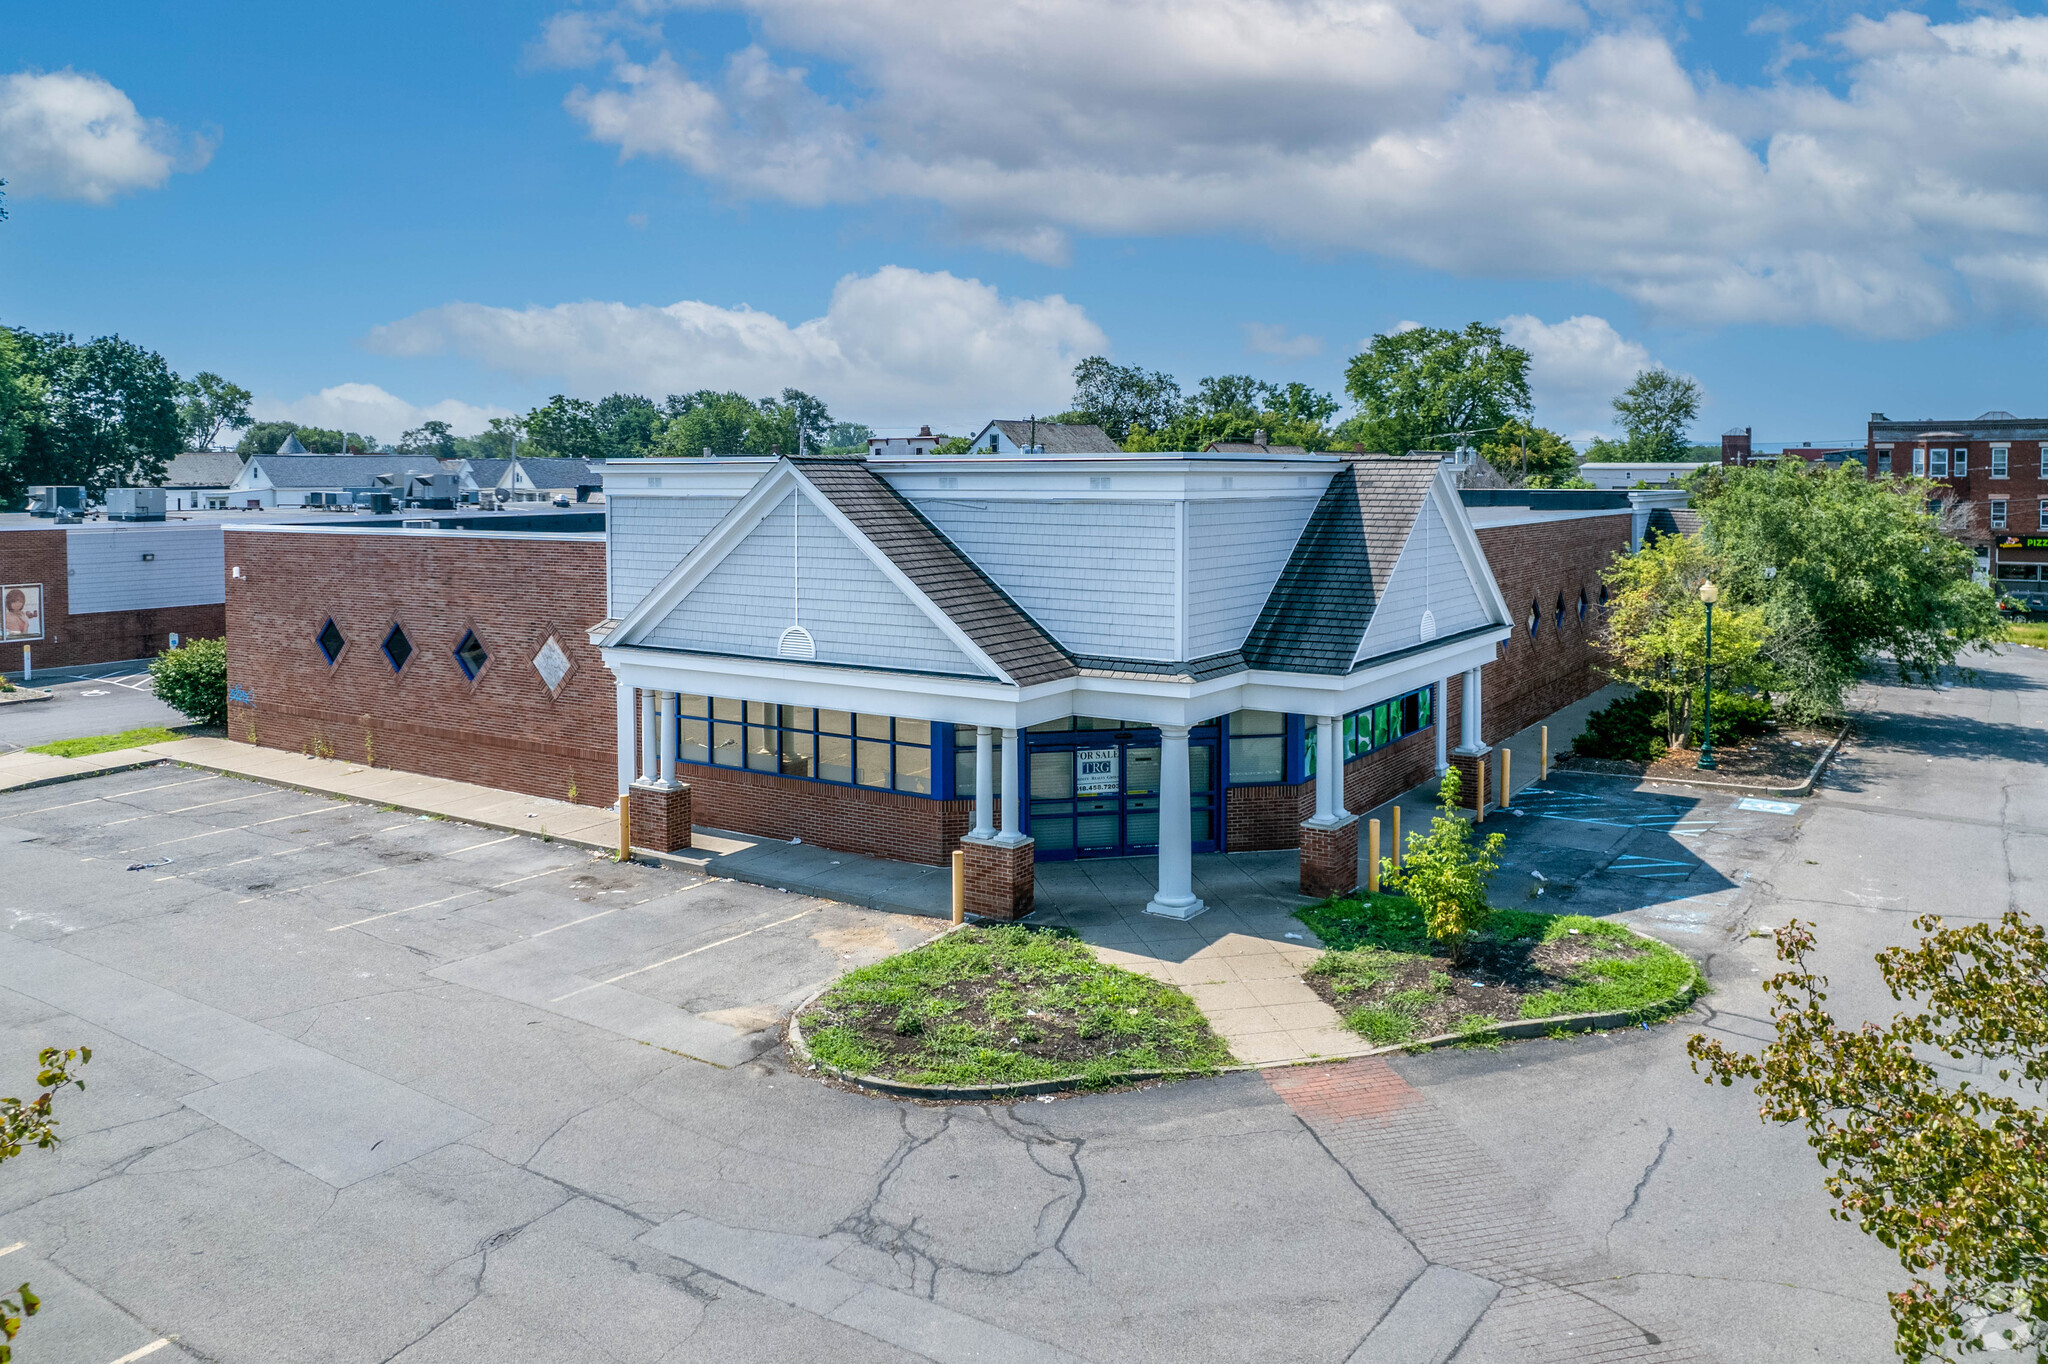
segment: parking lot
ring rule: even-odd
[[[24,1364],[106,1364],[125,1359],[428,1361],[521,1357],[645,1360],[1368,1360],[1422,1328],[1451,1330],[1459,1361],[1578,1357],[1597,1338],[1626,1358],[1746,1361],[1889,1358],[1882,1291],[1899,1277],[1882,1250],[1827,1217],[1817,1169],[1797,1133],[1761,1128],[1742,1094],[1702,1086],[1682,1057],[1695,1027],[1754,1043],[1764,1028],[1756,980],[1772,963],[1753,925],[1815,917],[1847,1007],[1889,1007],[1859,965],[1923,906],[1989,913],[2035,886],[2045,841],[2038,731],[2048,668],[2033,654],[1945,694],[1881,689],[1835,785],[1789,813],[1741,809],[1739,798],[1557,776],[1514,817],[1497,900],[1624,915],[1707,961],[1717,989],[1698,1018],[1662,1028],[1002,1106],[917,1107],[830,1088],[785,1070],[777,1027],[792,1005],[839,971],[921,940],[935,923],[595,857],[583,850],[165,766],[0,796],[0,1085],[20,1093],[41,1045],[92,1045],[87,1089],[58,1099],[64,1143],[0,1169],[0,1279],[33,1282],[47,1303],[18,1346]]]

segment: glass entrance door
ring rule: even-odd
[[[1143,855],[1156,852],[1158,840],[1161,750],[1156,730],[1108,728],[1114,721],[1083,721],[1094,728],[1027,731],[1025,831],[1033,837],[1040,861]],[[1197,730],[1190,744],[1191,840],[1193,852],[1216,850],[1217,733],[1213,726]]]

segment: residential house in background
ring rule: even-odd
[[[1040,419],[998,420],[991,421],[971,439],[973,453],[1004,454],[1042,453],[1055,455],[1105,453],[1121,453],[1121,448],[1100,426],[1092,424],[1060,423]]]
[[[252,456],[229,487],[227,504],[230,509],[266,509],[278,507],[330,507],[353,506],[359,493],[383,492],[403,496],[407,479],[415,474],[432,475],[446,472],[439,461],[426,455],[303,455],[282,454]]]
[[[156,486],[166,491],[166,512],[226,509],[230,490],[243,468],[243,457],[231,452],[185,452],[174,457],[167,466],[165,474]]]

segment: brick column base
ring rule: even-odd
[[[1351,815],[1332,828],[1304,822],[1300,830],[1300,871],[1299,884],[1302,894],[1317,897],[1350,895],[1359,887],[1358,815]]]
[[[1013,846],[969,837],[960,840],[964,855],[964,906],[967,914],[988,919],[1014,921],[1029,915],[1035,905],[1034,841],[1027,839]]]
[[[1451,765],[1460,774],[1460,808],[1472,810],[1493,808],[1496,803],[1494,798],[1497,781],[1497,755],[1490,751],[1475,755],[1454,752],[1450,758]],[[1483,789],[1480,780],[1480,763],[1485,762],[1485,781]],[[1484,806],[1476,803],[1483,800]]]
[[[630,790],[629,816],[632,845],[660,852],[672,852],[690,848],[692,844],[692,806],[691,787],[685,782],[670,788],[635,781]]]

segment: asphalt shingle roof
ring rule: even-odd
[[[603,474],[581,459],[521,456],[515,461],[537,489],[562,489],[602,486]]]
[[[1076,675],[1076,664],[1059,645],[900,494],[858,460],[792,459],[800,475],[840,511],[1020,687]]]
[[[244,462],[241,456],[233,453],[205,452],[187,452],[176,455],[169,463],[159,486],[169,488],[227,487],[241,473]]]
[[[1098,424],[1056,423],[1040,419],[1035,425],[1035,439],[1046,454],[1099,453],[1121,453],[1121,448]],[[998,419],[989,424],[1001,431],[1008,440],[1020,447],[1028,445],[1034,438],[1034,426],[1031,421]]]
[[[1662,534],[1683,535],[1695,535],[1702,529],[1703,519],[1698,512],[1684,508],[1660,508],[1652,511],[1646,527],[1646,537]]]
[[[342,490],[371,488],[380,474],[401,479],[413,473],[433,474],[447,471],[440,462],[428,456],[381,455],[313,455],[291,456],[258,455],[251,458],[249,465],[259,467],[276,488],[284,489]]]
[[[1241,650],[1248,667],[1310,673],[1347,674],[1426,496],[1440,468],[1439,456],[1343,455],[1344,467],[1331,481]]]

